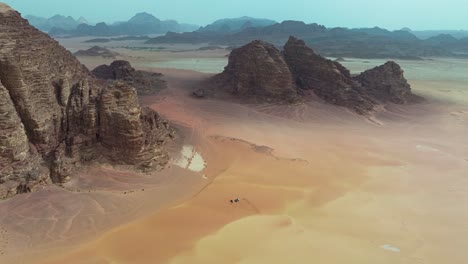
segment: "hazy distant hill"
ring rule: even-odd
[[[443,36],[426,40],[419,39],[410,32],[402,30],[392,31],[376,27],[352,29],[344,28],[329,28],[316,24],[309,24],[299,21],[284,21],[284,22],[262,27],[249,27],[236,32],[224,31],[198,31],[178,34],[170,32],[165,35],[147,40],[148,44],[169,43],[208,43],[215,45],[242,46],[257,39],[269,42],[280,46],[292,35],[303,39],[319,53],[326,56],[373,58],[391,58],[420,59],[420,57],[443,56],[454,56],[467,51],[466,39],[460,40]]]
[[[32,25],[42,31],[47,32],[54,28],[60,28],[64,30],[71,30],[76,28],[80,24],[86,24],[88,23],[85,18],[81,17],[77,20],[70,16],[66,17],[61,15],[56,15],[50,18],[46,18],[34,16],[29,15],[25,17],[30,23]]]
[[[255,18],[245,16],[243,17],[237,18],[221,19],[214,22],[206,26],[199,29],[198,31],[203,32],[231,32],[240,31],[252,27],[262,27],[272,25],[278,22],[272,20]]]
[[[432,37],[434,37],[440,35],[450,35],[458,39],[467,38],[468,36],[468,30],[422,30],[414,31],[409,28],[403,28],[402,30],[410,32],[416,36],[421,39],[426,39]]]
[[[137,14],[127,21],[123,22],[119,22],[109,25],[103,22],[94,25],[82,24],[78,24],[73,27],[64,28],[63,26],[58,25],[50,29],[48,33],[53,36],[65,35],[70,36],[106,36],[129,35],[163,34],[170,31],[179,32],[193,31],[199,28],[197,25],[181,24],[174,20],[161,20],[150,14],[142,12]]]

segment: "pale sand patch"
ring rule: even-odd
[[[254,216],[241,219],[225,226],[213,235],[207,236],[199,241],[191,254],[176,257],[169,263],[174,264],[184,264],[188,263],[197,264],[232,263],[247,263],[251,264],[260,263],[355,263],[368,263],[368,259],[379,259],[379,251],[371,249],[371,243],[363,243],[351,237],[336,237],[330,236],[326,238],[319,232],[310,230],[297,223],[288,216],[275,215],[271,216]],[[398,261],[397,257],[388,257],[394,261]],[[330,251],[339,252],[339,254],[330,254]],[[365,251],[359,249],[361,248],[369,248]],[[348,260],[350,262],[342,262]]]
[[[383,245],[380,247],[385,250],[390,251],[397,253],[401,252],[400,251],[400,249],[394,246],[387,244]]]
[[[421,151],[437,152],[439,152],[439,150],[435,148],[429,146],[423,145],[417,145],[416,148]]]

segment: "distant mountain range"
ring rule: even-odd
[[[440,35],[431,37],[427,39],[421,39],[410,32],[403,30],[391,31],[377,27],[352,29],[346,28],[329,28],[316,24],[308,24],[298,21],[285,21],[280,23],[257,27],[253,26],[243,27],[239,30],[206,30],[210,26],[191,32],[179,33],[169,32],[164,36],[149,39],[146,43],[151,44],[186,43],[207,43],[214,45],[241,46],[255,40],[262,40],[280,46],[292,35],[303,39],[320,54],[325,56],[346,57],[381,58],[421,59],[421,57],[444,56],[468,56],[468,38],[457,39],[450,35]]]
[[[97,37],[130,36],[144,40],[141,36],[153,34],[164,34],[166,35],[148,39],[146,44],[168,44],[183,43],[198,44],[207,43],[211,45],[241,46],[258,39],[272,43],[280,47],[292,34],[304,40],[319,53],[324,56],[374,58],[420,59],[424,57],[468,57],[468,31],[435,30],[431,31],[413,31],[408,28],[392,31],[377,27],[371,28],[357,28],[353,29],[341,27],[329,28],[315,23],[309,24],[299,21],[284,21],[280,23],[267,19],[245,17],[221,19],[203,27],[187,24],[182,24],[172,20],[161,20],[148,13],[138,13],[127,21],[108,24],[103,22],[91,25],[83,18],[78,19],[57,15],[48,19],[31,16],[26,16],[31,24],[53,36],[93,36]],[[94,39],[93,41],[107,41],[108,39]]]
[[[400,30],[402,30],[410,32],[416,36],[421,39],[426,39],[432,37],[434,37],[440,35],[450,35],[458,39],[467,38],[468,36],[468,30],[418,30],[412,30],[409,28],[404,28]]]
[[[122,22],[118,22],[111,24],[107,24],[103,22],[91,25],[83,18],[76,20],[71,17],[68,17],[57,15],[48,19],[34,16],[26,16],[30,23],[37,28],[48,33],[52,36],[107,36],[130,35],[163,34],[170,31],[177,32],[184,32],[196,30],[200,26],[180,23],[174,20],[161,20],[150,14],[142,12],[137,14],[127,21]]]
[[[214,22],[204,27],[202,27],[197,31],[202,32],[234,32],[241,31],[248,28],[255,27],[264,27],[278,23],[276,21],[267,19],[261,19],[244,16],[245,17],[235,18],[221,19]]]
[[[50,18],[46,18],[34,16],[29,15],[24,17],[30,22],[30,24],[34,26],[42,31],[47,32],[54,28],[60,28],[66,30],[70,30],[75,29],[78,25],[83,24],[88,24],[88,22],[85,18],[81,17],[79,19],[75,20],[73,17],[69,16],[68,17],[60,15],[56,15]]]

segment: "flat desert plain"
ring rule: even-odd
[[[50,187],[35,193],[19,196],[0,203],[1,263],[149,263],[188,264],[227,263],[257,264],[288,263],[366,264],[465,263],[468,259],[468,112],[468,60],[436,59],[421,61],[399,61],[416,94],[426,97],[427,102],[406,106],[388,105],[369,118],[359,116],[345,109],[325,104],[318,100],[294,105],[250,105],[210,99],[201,100],[190,97],[190,85],[211,75],[197,72],[187,64],[176,69],[155,66],[177,60],[194,60],[214,74],[227,61],[222,51],[138,51],[115,48],[122,56],[138,68],[164,73],[170,87],[158,95],[142,97],[140,101],[156,110],[178,128],[179,138],[171,147],[173,157],[170,168],[152,175],[141,175],[110,166],[93,167],[81,170],[66,189]],[[377,65],[384,61],[348,58],[343,64],[355,73]],[[90,68],[107,61],[97,58],[81,57],[82,62]]]

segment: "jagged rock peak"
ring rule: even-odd
[[[291,35],[285,45],[285,47],[292,48],[292,47],[297,48],[303,48],[307,49],[307,51],[315,54],[315,53],[312,48],[308,47],[305,42],[304,40],[296,38],[297,37],[292,36]]]

